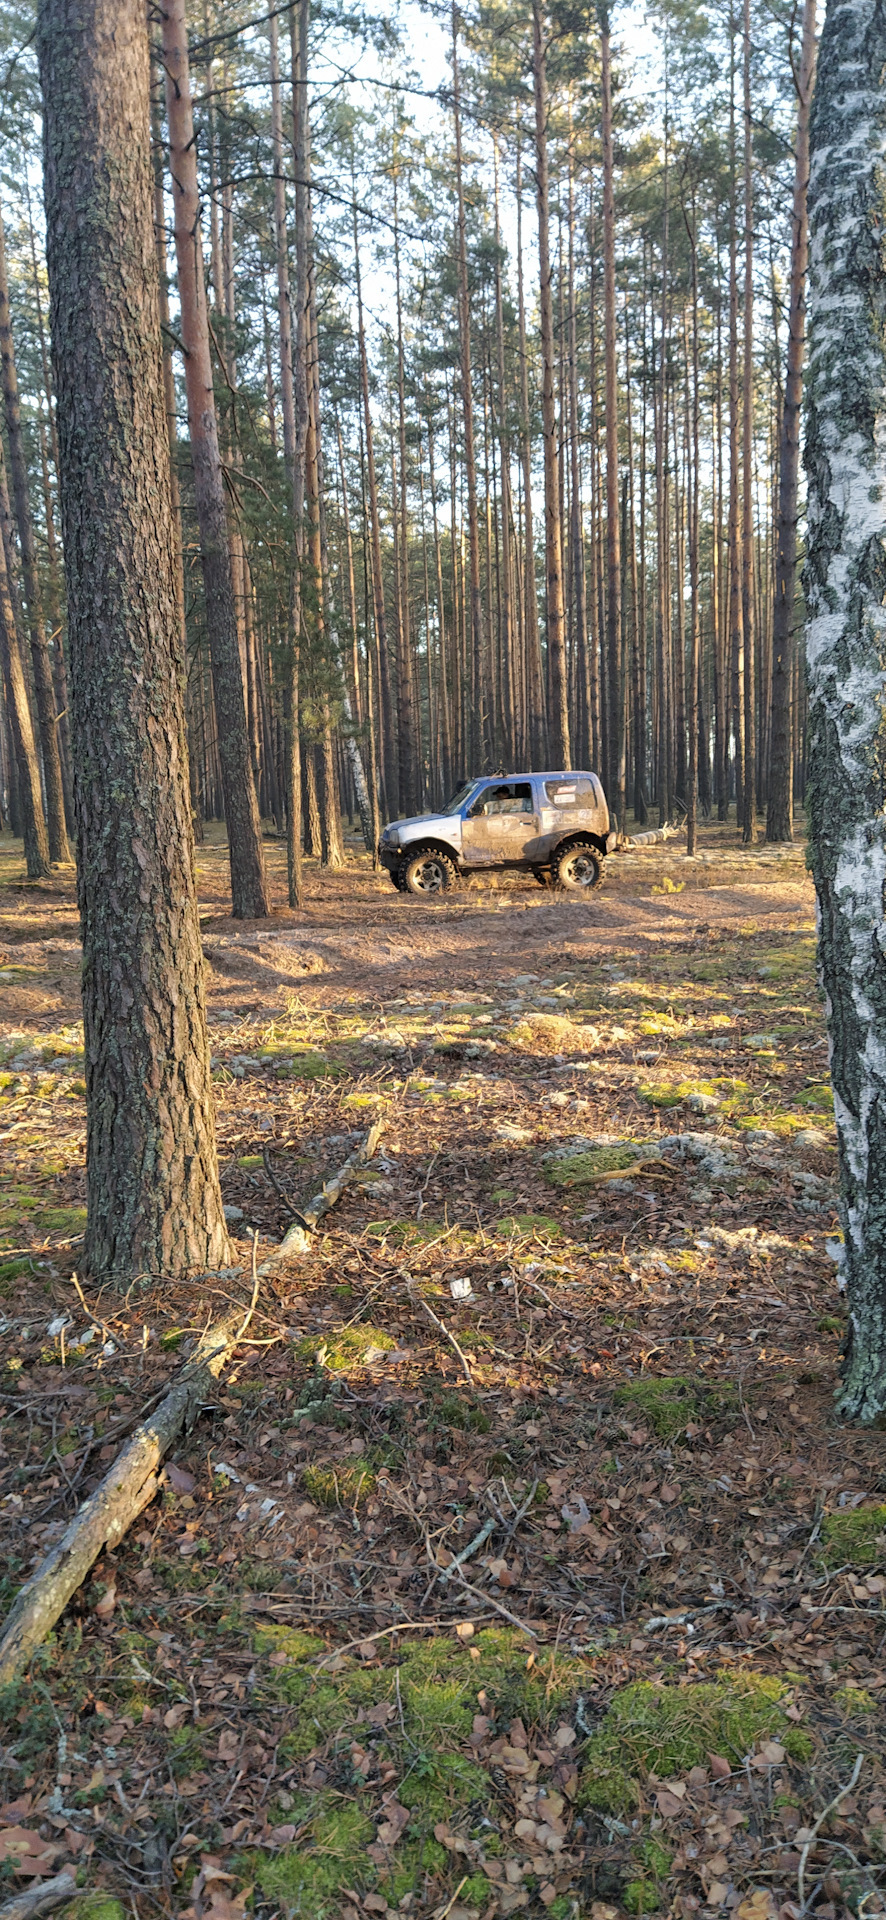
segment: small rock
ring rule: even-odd
[[[814,1151],[828,1150],[832,1143],[828,1136],[821,1129],[813,1128],[797,1130],[793,1137],[793,1145],[801,1150]]]
[[[745,1037],[745,1045],[752,1050],[768,1051],[778,1047],[778,1036],[770,1033],[761,1033]]]
[[[763,1145],[777,1141],[778,1135],[774,1130],[762,1127],[760,1128],[746,1129],[744,1136],[747,1142],[754,1145]]]
[[[691,1112],[704,1115],[718,1111],[720,1103],[715,1097],[698,1091],[692,1091],[686,1098],[684,1104]]]
[[[531,1131],[514,1125],[510,1123],[504,1123],[494,1130],[497,1138],[518,1143],[525,1143],[532,1140],[533,1136]]]
[[[226,1204],[223,1209],[225,1219],[228,1224],[234,1224],[244,1219],[244,1210],[236,1205],[230,1204]]]

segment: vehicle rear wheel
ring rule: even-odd
[[[446,855],[433,847],[420,847],[411,855],[402,861],[399,870],[399,882],[403,890],[412,894],[427,897],[456,888],[458,877],[455,863]]]
[[[557,889],[578,892],[590,890],[599,886],[602,878],[602,862],[598,850],[588,838],[578,841],[573,841],[554,854],[552,863],[553,883]]]

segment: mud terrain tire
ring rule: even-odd
[[[455,888],[458,883],[458,874],[454,861],[434,847],[426,846],[418,848],[400,863],[398,871],[398,881],[402,890],[420,897],[430,897]]]
[[[555,850],[552,860],[552,871],[553,885],[557,890],[582,893],[598,887],[602,879],[602,861],[598,850],[589,838],[570,841],[565,847]]]

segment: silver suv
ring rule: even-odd
[[[600,778],[589,772],[547,772],[480,778],[461,786],[440,813],[391,822],[384,830],[379,845],[379,857],[399,890],[425,896],[453,888],[462,875],[481,869],[513,869],[530,871],[540,883],[579,893],[600,884],[603,857],[617,844]]]

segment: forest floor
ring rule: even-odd
[[[167,1470],[162,1496],[74,1600],[26,1682],[0,1699],[0,1893],[76,1861],[91,1920],[260,1916],[611,1919],[624,1912],[762,1920],[872,1916],[886,1909],[886,1475],[881,1434],[843,1429],[834,1414],[843,1314],[833,1272],[836,1158],[823,1022],[814,973],[813,900],[801,849],[742,851],[731,828],[709,827],[691,865],[677,843],[611,859],[601,893],[578,903],[516,878],[429,903],[400,896],[352,845],[342,874],[308,868],[306,912],[247,927],[226,917],[226,849],[210,840],[198,854],[223,1185],[241,1267],[182,1287],[97,1288],[82,1270],[84,1115],[76,910],[69,876],[26,886],[19,847],[0,841],[0,1227],[3,1609],[211,1318],[250,1295],[251,1228],[261,1260],[374,1119],[386,1124],[379,1158],[346,1193],[306,1257],[281,1263],[264,1283],[249,1338]],[[283,850],[268,846],[276,895],[284,897]]]

